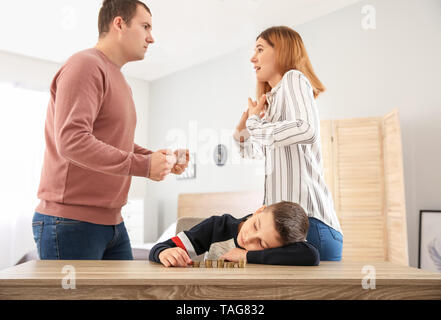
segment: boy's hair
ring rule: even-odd
[[[99,36],[100,38],[106,34],[109,30],[109,24],[115,19],[113,18],[120,16],[130,27],[130,23],[136,12],[138,4],[144,7],[151,16],[151,10],[142,2],[138,0],[104,0],[101,8],[99,12],[98,20],[98,24]]]
[[[275,227],[280,236],[280,238],[284,245],[289,243],[296,242],[305,241],[307,234],[309,226],[309,221],[307,216],[304,210],[299,204],[291,202],[286,201],[282,201],[271,205],[266,208],[266,210],[270,210],[273,214],[275,225]]]

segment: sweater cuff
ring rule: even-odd
[[[151,161],[151,154],[147,155],[137,154],[133,153],[132,160],[132,164],[129,175],[132,176],[146,177],[147,179],[150,175]]]
[[[149,260],[155,262],[160,263],[159,254],[164,250],[168,248],[169,247],[158,245],[156,246],[154,246],[150,251],[149,256]]]
[[[159,258],[160,253],[165,250],[169,248],[166,247],[161,247],[157,249],[154,253],[154,261],[159,263],[161,262]]]

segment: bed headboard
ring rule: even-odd
[[[193,193],[179,194],[178,199],[178,218],[185,217],[196,217],[207,218],[213,215],[220,215],[227,213],[237,217],[241,217],[254,212],[263,205],[263,191],[243,191],[239,192],[226,192],[204,193]]]

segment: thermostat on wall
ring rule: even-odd
[[[222,166],[226,163],[227,159],[227,150],[226,146],[222,144],[218,144],[215,148],[214,153],[214,160],[217,166]]]

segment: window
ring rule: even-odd
[[[33,215],[33,211],[38,203],[37,194],[43,160],[45,144],[44,135],[44,126],[49,98],[49,92],[37,91],[15,86],[10,83],[0,83],[0,94],[1,104],[0,123],[1,145],[0,170],[0,194],[3,199],[2,203],[3,207],[0,213],[2,222],[6,219],[13,222],[22,215]]]

